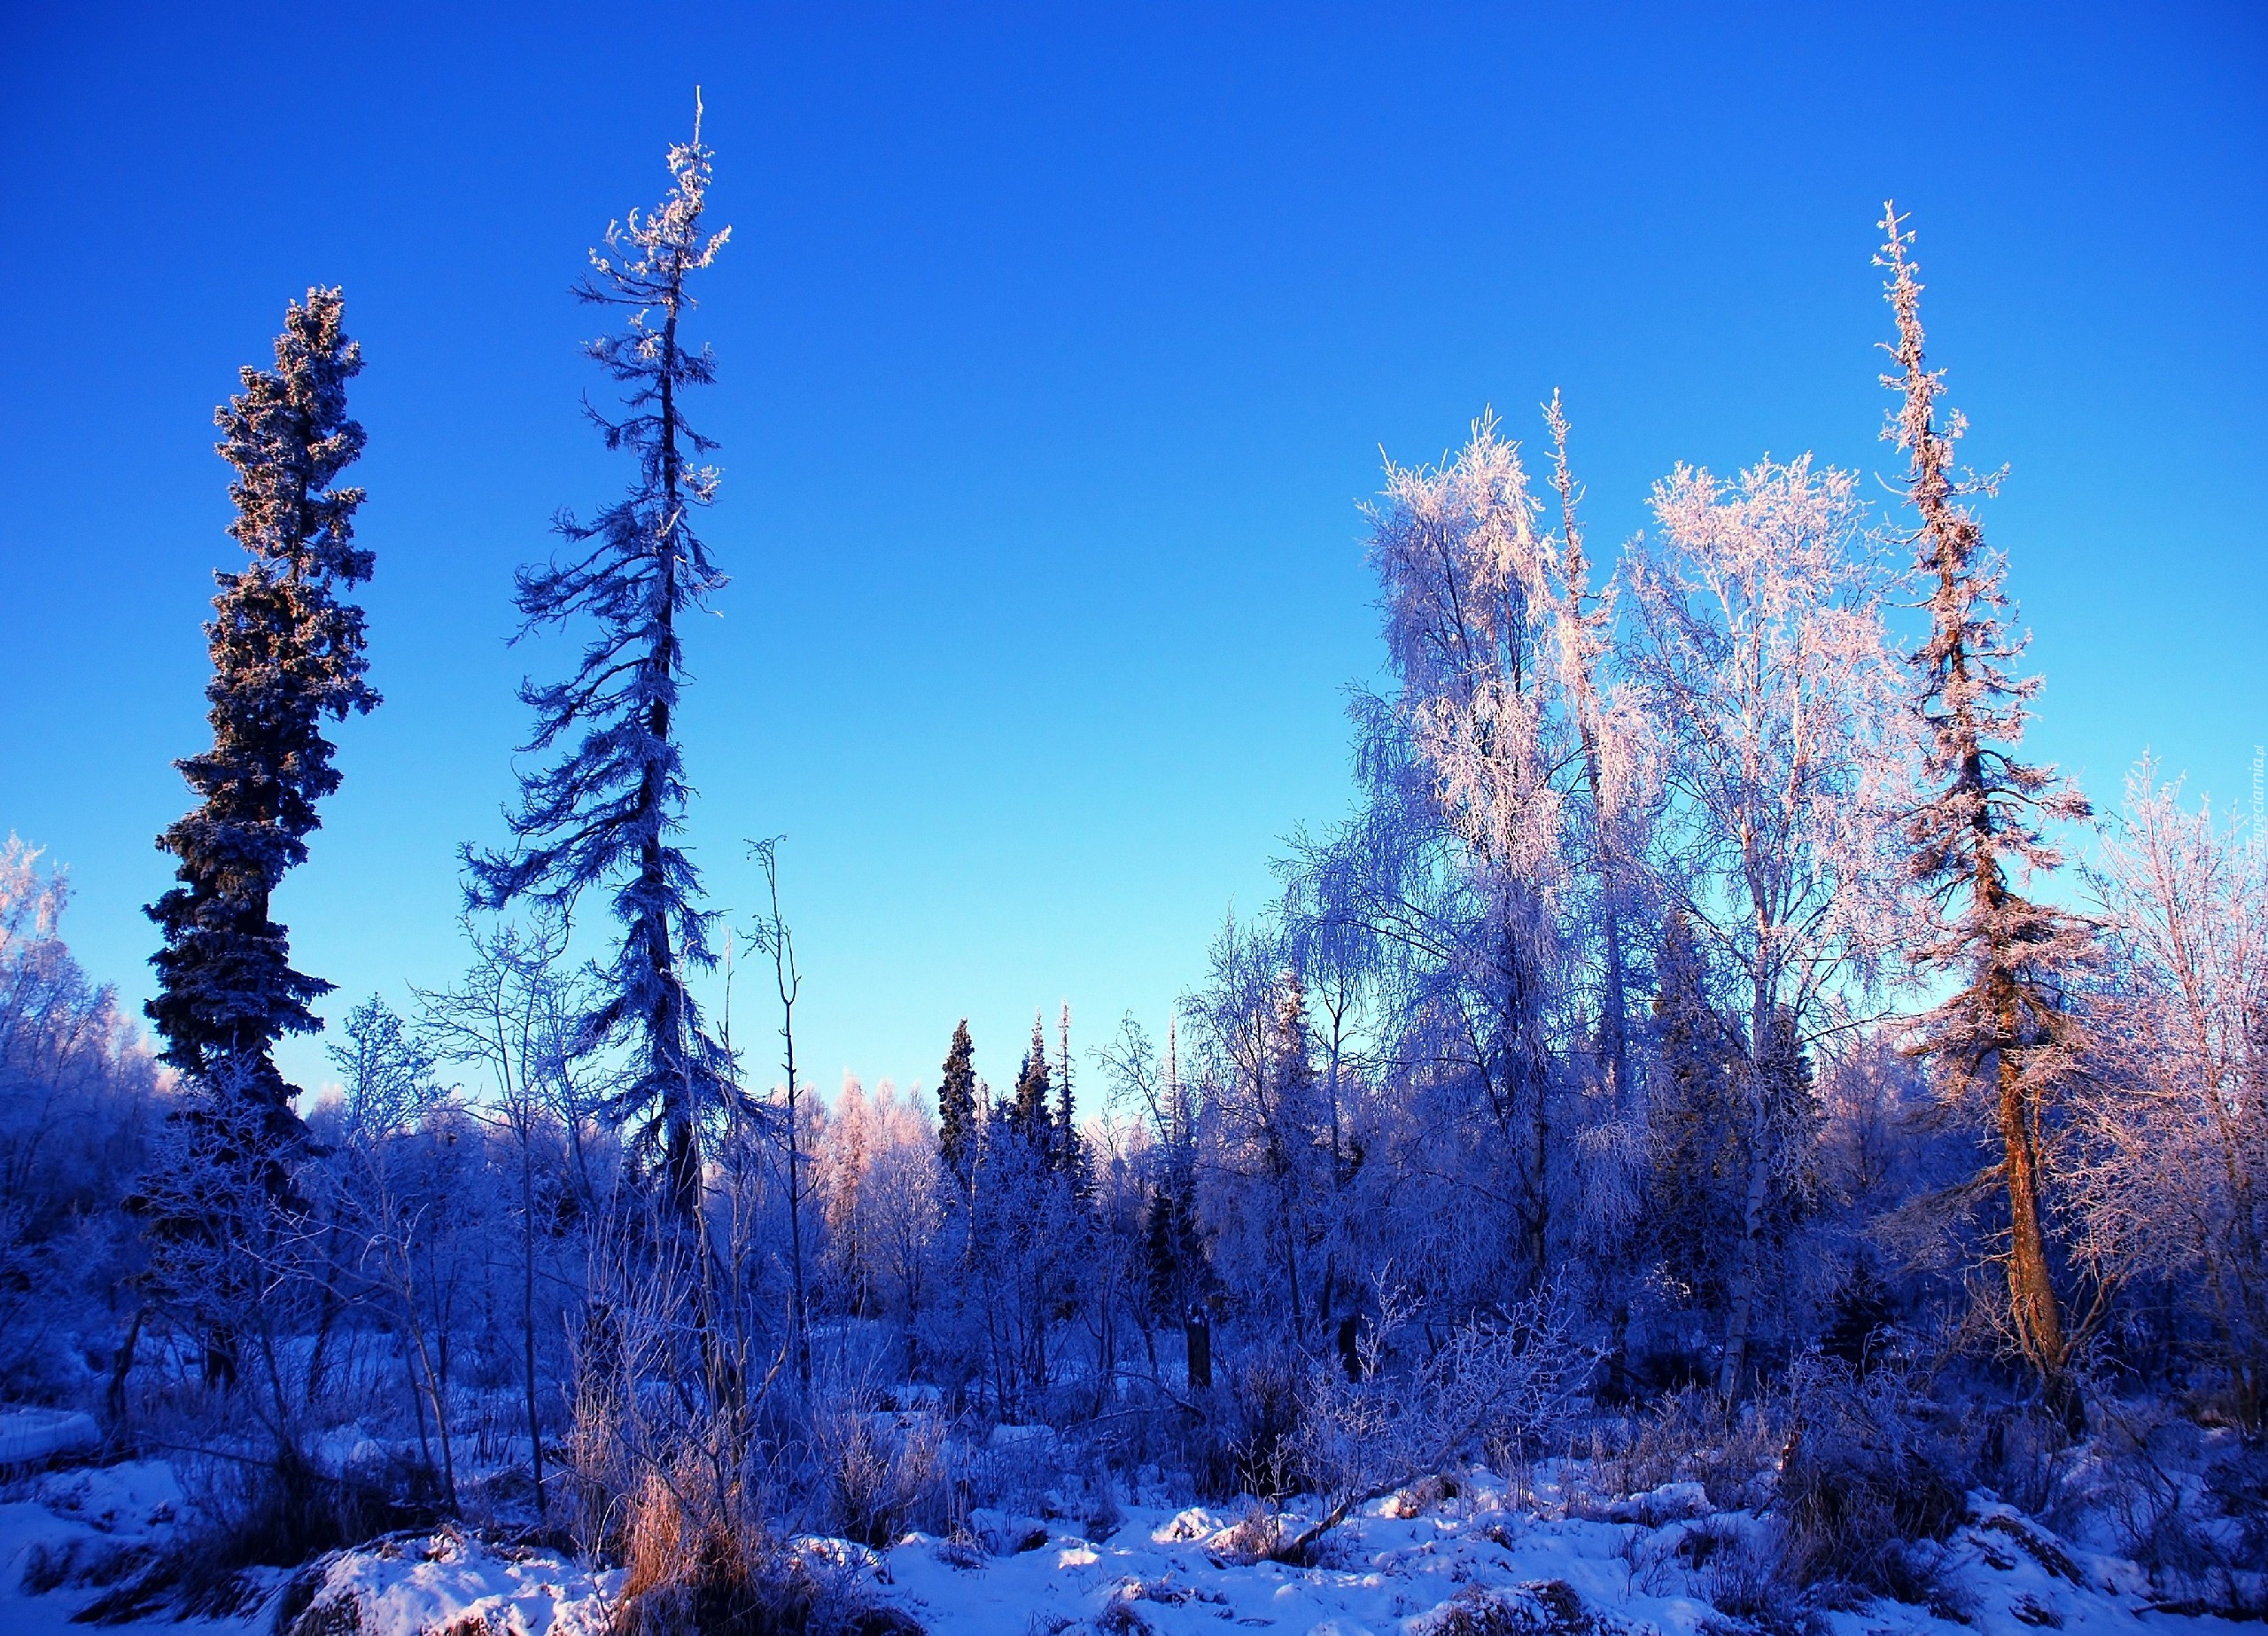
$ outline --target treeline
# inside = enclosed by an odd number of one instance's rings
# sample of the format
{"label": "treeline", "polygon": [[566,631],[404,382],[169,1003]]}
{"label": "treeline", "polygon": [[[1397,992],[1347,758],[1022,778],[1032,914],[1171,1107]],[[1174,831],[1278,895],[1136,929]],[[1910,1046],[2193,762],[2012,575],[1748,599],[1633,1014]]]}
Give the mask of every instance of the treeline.
{"label": "treeline", "polygon": [[[796,953],[770,843],[750,942],[773,967],[783,1051],[750,1051],[697,1003],[719,926],[680,836],[691,795],[675,733],[686,615],[725,584],[693,524],[719,482],[686,402],[716,371],[689,337],[693,282],[726,242],[701,226],[711,160],[695,131],[663,204],[610,229],[577,294],[618,322],[588,350],[621,396],[599,429],[634,468],[627,491],[517,580],[525,632],[570,629],[583,647],[563,678],[522,689],[534,722],[505,848],[466,850],[465,974],[398,1014],[374,999],[352,1010],[330,1045],[341,1093],[309,1098],[272,1059],[330,985],[295,969],[269,903],[339,781],[324,724],[375,708],[354,588],[376,571],[341,477],[363,444],[345,395],[361,362],[336,291],[315,290],[221,417],[245,558],[214,604],[211,750],[181,764],[198,804],[159,839],[180,878],[157,905],[162,1080],[54,937],[61,888],[19,847],[0,862],[0,1065],[7,1074],[4,1364],[14,1393],[101,1400],[125,1437],[221,1426],[274,1474],[265,1537],[299,1551],[409,1508],[526,1516],[633,1559],[641,1538],[711,1542],[645,1561],[636,1595],[696,1597],[762,1578],[766,1531],[826,1520],[882,1538],[934,1484],[936,1448],[882,1437],[857,1411],[885,1401],[991,1423],[1084,1428],[1112,1460],[1220,1490],[1328,1485],[1346,1502],[1486,1422],[1517,1451],[1547,1400],[1631,1406],[1699,1388],[1732,1405],[1823,1359],[1850,1373],[1946,1362],[2077,1434],[2098,1395],[2148,1387],[2257,1431],[2268,1373],[2268,878],[2261,846],[2140,766],[2079,870],[2057,850],[2090,809],[2019,747],[2035,687],[1950,410],[1925,356],[1910,234],[1884,216],[1897,508],[1870,508],[1855,476],[1801,457],[1725,475],[1680,466],[1651,492],[1651,527],[1612,560],[1593,556],[1560,399],[1545,408],[1542,475],[1493,418],[1436,466],[1390,467],[1367,520],[1390,683],[1353,701],[1354,816],[1291,841],[1268,911],[1225,924],[1177,1013],[1086,1051],[1038,1017],[1012,1087],[981,1083],[965,1021],[948,1043],[934,1098],[849,1085],[828,1104],[795,1064]],[[601,958],[569,953],[569,915],[596,902],[615,930]],[[346,1462],[321,1452],[353,1420],[370,1448]]]}

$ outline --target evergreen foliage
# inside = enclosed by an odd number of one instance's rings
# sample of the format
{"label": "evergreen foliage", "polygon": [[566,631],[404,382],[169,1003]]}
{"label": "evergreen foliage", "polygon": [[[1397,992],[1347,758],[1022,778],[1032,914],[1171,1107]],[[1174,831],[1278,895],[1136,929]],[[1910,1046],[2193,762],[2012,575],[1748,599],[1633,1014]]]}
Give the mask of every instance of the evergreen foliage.
{"label": "evergreen foliage", "polygon": [[938,1097],[940,1157],[945,1172],[965,1201],[973,1186],[977,1136],[978,1088],[967,1018],[957,1023],[942,1069]]}
{"label": "evergreen foliage", "polygon": [[365,491],[336,481],[363,449],[364,430],[346,415],[346,384],[363,367],[359,346],[344,334],[342,291],[317,287],[289,307],[271,370],[245,366],[242,388],[214,416],[224,435],[217,449],[237,471],[229,493],[238,514],[228,531],[252,559],[238,571],[220,573],[208,637],[214,674],[206,687],[213,748],[176,764],[199,803],[158,838],[158,848],[177,858],[177,884],[145,911],[163,931],[164,945],[152,958],[159,990],[145,1009],[166,1042],[165,1062],[286,1125],[294,1092],[274,1066],[271,1050],[281,1036],[320,1029],[310,1005],[332,985],[291,966],[287,928],[270,919],[271,897],[287,872],[307,859],[307,839],[320,825],[316,805],[341,782],[321,723],[373,709],[380,697],[368,684],[363,610],[338,593],[371,578],[374,554],[353,544],[353,520]]}
{"label": "evergreen foliage", "polygon": [[2049,821],[2085,818],[2089,804],[2050,767],[2025,764],[2016,756],[2039,681],[2015,673],[2028,639],[2016,629],[2005,589],[2005,561],[1987,548],[1969,498],[1992,492],[1998,481],[1958,473],[1953,454],[1967,424],[1958,413],[1939,417],[1943,373],[1925,368],[1919,283],[1902,218],[1886,205],[1882,265],[1897,324],[1896,371],[1882,377],[1901,401],[1884,436],[1909,456],[1905,494],[1919,522],[1912,540],[1930,594],[1930,633],[1913,657],[1921,677],[1924,796],[1908,821],[1912,874],[1928,896],[1931,922],[1912,958],[1923,973],[1952,974],[1962,986],[1922,1019],[1922,1047],[1963,1088],[1989,1075],[2009,1218],[2006,1269],[2011,1328],[2054,1407],[2076,1426],[2081,1418],[2072,1363],[2079,1337],[2066,1322],[2049,1259],[2042,1123],[2049,1098],[2078,1073],[2084,1040],[2062,993],[2069,973],[2087,951],[2083,925],[2021,890],[2024,879],[2062,862],[2044,831]]}
{"label": "evergreen foliage", "polygon": [[628,1042],[636,1062],[606,1110],[617,1121],[634,1121],[637,1152],[659,1162],[672,1209],[690,1221],[701,1198],[700,1129],[727,1094],[731,1064],[707,1028],[686,977],[715,964],[697,869],[677,839],[689,797],[674,718],[686,670],[679,620],[726,583],[691,524],[691,512],[713,501],[720,474],[703,459],[718,446],[685,419],[681,394],[715,380],[711,353],[687,345],[682,328],[695,304],[688,281],[711,264],[730,234],[700,228],[713,155],[700,144],[697,120],[694,140],[669,150],[672,187],[659,208],[611,226],[575,292],[585,302],[626,315],[620,328],[585,348],[625,395],[621,419],[589,410],[609,450],[628,450],[638,469],[626,495],[586,524],[563,512],[555,525],[567,553],[517,576],[521,634],[583,620],[596,627],[573,673],[563,682],[524,684],[520,695],[537,717],[526,754],[558,753],[549,766],[523,775],[509,852],[466,852],[472,903],[494,910],[524,899],[564,913],[586,889],[609,886],[621,935],[596,1006],[581,1021],[582,1045]]}
{"label": "evergreen foliage", "polygon": [[1042,1022],[1036,1014],[1030,1044],[1020,1067],[1012,1098],[1003,1110],[1002,1121],[1005,1129],[1018,1136],[1052,1160],[1054,1156],[1054,1117],[1051,1096],[1052,1079]]}
{"label": "evergreen foliage", "polygon": [[1650,1086],[1648,1193],[1643,1237],[1669,1283],[1693,1308],[1720,1312],[1725,1297],[1726,1248],[1740,1228],[1739,1194],[1746,1167],[1740,1077],[1744,1063],[1736,1037],[1709,996],[1705,970],[1684,913],[1674,910],[1665,926],[1652,1004],[1657,1067]]}

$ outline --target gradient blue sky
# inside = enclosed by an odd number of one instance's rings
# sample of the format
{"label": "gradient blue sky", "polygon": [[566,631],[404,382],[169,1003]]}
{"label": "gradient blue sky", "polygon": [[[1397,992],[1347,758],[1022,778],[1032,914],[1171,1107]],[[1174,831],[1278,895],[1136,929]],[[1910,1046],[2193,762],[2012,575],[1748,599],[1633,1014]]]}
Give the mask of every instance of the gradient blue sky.
{"label": "gradient blue sky", "polygon": [[[608,218],[655,198],[702,82],[730,248],[703,292],[723,383],[697,408],[728,474],[708,533],[735,581],[691,638],[692,835],[718,906],[753,906],[742,837],[784,833],[788,904],[808,966],[803,1051],[817,1075],[933,1081],[953,1020],[970,1015],[984,1073],[1006,1080],[1035,1009],[1068,999],[1089,1046],[1129,1007],[1159,1026],[1230,902],[1262,903],[1282,835],[1346,805],[1342,687],[1379,664],[1355,514],[1380,459],[1436,456],[1490,403],[1524,431],[1553,385],[1565,389],[1600,539],[1636,528],[1646,485],[1680,458],[1728,469],[1767,450],[1886,470],[1873,345],[1887,329],[1869,257],[1884,196],[1916,213],[1933,349],[1974,423],[1973,457],[2015,469],[1992,518],[2049,683],[2034,741],[2105,797],[2144,747],[2242,805],[2268,719],[2262,485],[2268,474],[2268,15],[2256,5],[1784,7],[611,8],[9,6],[0,52],[0,187],[19,286],[0,376],[0,825],[48,847],[78,885],[68,936],[89,965],[139,1002],[165,865],[150,839],[185,802],[171,759],[202,744],[203,616],[229,511],[209,414],[310,282],[341,282],[369,364],[358,386],[375,676],[386,706],[340,733],[346,786],[280,905],[301,965],[339,983],[331,1009],[455,969],[456,844],[498,836],[524,668],[563,665],[562,644],[507,651],[509,580],[562,505],[593,510],[624,477],[578,417],[588,317],[564,293]],[[285,1065],[313,1082],[319,1048],[300,1043]],[[771,1020],[743,988],[742,1039]]]}

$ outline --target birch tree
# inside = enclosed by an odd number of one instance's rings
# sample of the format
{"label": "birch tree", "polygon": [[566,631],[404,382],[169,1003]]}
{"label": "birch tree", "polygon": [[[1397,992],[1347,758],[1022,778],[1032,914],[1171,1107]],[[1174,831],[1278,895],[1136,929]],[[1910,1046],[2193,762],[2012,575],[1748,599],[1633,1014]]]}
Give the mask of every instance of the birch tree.
{"label": "birch tree", "polygon": [[2226,1370],[2241,1419],[2256,1428],[2268,1410],[2268,853],[2237,825],[2218,822],[2209,802],[2186,808],[2178,784],[2163,784],[2148,758],[2128,777],[2123,809],[2106,826],[2100,860],[2087,873],[2115,958],[2096,1008],[2105,1022],[2095,1043],[2096,1070],[2079,1102],[2081,1153],[2072,1178],[2092,1253],[2131,1269],[2169,1278],[2212,1329],[2214,1359]]}
{"label": "birch tree", "polygon": [[1871,547],[1852,473],[1814,468],[1808,455],[1783,464],[1766,460],[1728,483],[1687,466],[1657,485],[1651,503],[1660,530],[1659,547],[1633,570],[1635,626],[1627,661],[1665,738],[1664,764],[1671,792],[1661,839],[1666,885],[1743,991],[1746,1131],[1739,1229],[1731,1244],[1720,1389],[1730,1396],[1743,1385],[1760,1281],[1767,1269],[1767,1226],[1801,1171],[1808,1118],[1792,1075],[1823,996],[1871,981],[1890,942],[1899,741],[1894,677],[1881,610],[1893,579]]}

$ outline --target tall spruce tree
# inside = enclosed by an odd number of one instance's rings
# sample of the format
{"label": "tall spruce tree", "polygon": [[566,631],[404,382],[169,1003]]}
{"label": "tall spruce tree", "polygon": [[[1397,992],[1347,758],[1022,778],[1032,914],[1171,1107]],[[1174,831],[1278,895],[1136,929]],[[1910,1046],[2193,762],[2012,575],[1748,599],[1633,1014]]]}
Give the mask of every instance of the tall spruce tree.
{"label": "tall spruce tree", "polygon": [[608,886],[622,934],[596,1008],[581,1020],[582,1043],[626,1043],[634,1060],[607,1113],[633,1126],[633,1151],[659,1165],[668,1205],[682,1221],[693,1218],[701,1201],[700,1130],[726,1095],[730,1066],[687,986],[687,973],[714,966],[710,934],[715,914],[700,907],[699,872],[677,840],[688,799],[675,715],[686,672],[678,620],[726,583],[690,523],[693,511],[713,501],[720,474],[703,459],[718,446],[686,421],[681,394],[715,379],[711,353],[687,346],[682,329],[694,306],[688,280],[714,261],[730,230],[705,236],[700,227],[713,154],[700,143],[697,115],[693,140],[667,152],[673,187],[657,209],[611,226],[575,292],[582,301],[625,314],[620,329],[586,344],[586,353],[623,392],[620,419],[589,409],[608,448],[632,453],[638,469],[625,496],[586,524],[563,512],[555,525],[567,551],[517,578],[522,634],[585,619],[595,629],[573,674],[561,683],[524,683],[520,695],[537,717],[526,754],[563,750],[548,767],[522,774],[509,851],[466,851],[473,905],[495,910],[524,899],[564,912],[587,888]]}
{"label": "tall spruce tree", "polygon": [[977,1137],[977,1083],[973,1058],[973,1043],[965,1018],[956,1027],[942,1070],[938,1099],[940,1157],[945,1171],[954,1182],[959,1198],[965,1204],[973,1190]]}
{"label": "tall spruce tree", "polygon": [[321,1028],[309,1005],[333,986],[291,966],[287,928],[271,919],[272,896],[285,873],[307,857],[307,838],[321,825],[316,805],[341,782],[322,723],[369,711],[381,701],[367,681],[364,611],[338,593],[370,578],[375,555],[353,544],[353,520],[365,491],[335,484],[364,447],[364,430],[346,415],[346,383],[363,367],[359,346],[344,334],[341,291],[316,288],[289,307],[271,370],[245,366],[242,391],[216,412],[220,453],[237,470],[230,492],[237,514],[228,531],[252,559],[241,570],[218,573],[214,619],[206,626],[214,673],[206,689],[213,748],[177,764],[199,803],[158,838],[158,848],[177,858],[177,884],[145,911],[165,938],[153,959],[159,991],[145,1010],[165,1040],[164,1061],[271,1127],[291,1128],[293,1091],[271,1059],[277,1039]]}
{"label": "tall spruce tree", "polygon": [[1048,1159],[1052,1169],[1055,1155],[1054,1112],[1052,1104],[1052,1076],[1041,1015],[1036,1013],[1031,1043],[1020,1067],[1013,1098],[1006,1111],[1007,1126]]}
{"label": "tall spruce tree", "polygon": [[1930,593],[1930,633],[1916,653],[1928,787],[1909,823],[1913,874],[1929,894],[1934,922],[1917,958],[1923,970],[1954,976],[1961,987],[1925,1017],[1921,1047],[1946,1066],[1955,1085],[1987,1084],[2009,1220],[2005,1266],[2010,1322],[2051,1410],[2077,1430],[2085,1418],[2072,1366],[2079,1337],[2064,1315],[2049,1254],[2044,1128],[2053,1091],[2074,1074],[2081,1043],[2076,1021],[2062,1004],[2061,976],[2085,953],[2085,929],[2071,917],[2033,901],[2021,889],[2030,875],[2058,865],[2061,855],[2044,837],[2047,821],[2086,817],[2089,806],[2052,768],[2023,763],[2016,754],[2039,680],[2014,671],[2028,639],[2013,627],[2002,557],[1988,550],[1968,498],[1992,491],[1994,481],[1957,472],[1953,453],[1966,424],[1957,413],[1938,417],[1943,373],[1925,368],[1919,283],[1903,219],[1886,204],[1881,255],[1899,337],[1888,349],[1899,366],[1882,378],[1901,401],[1884,436],[1909,456],[1905,493],[1918,519],[1913,545]]}

